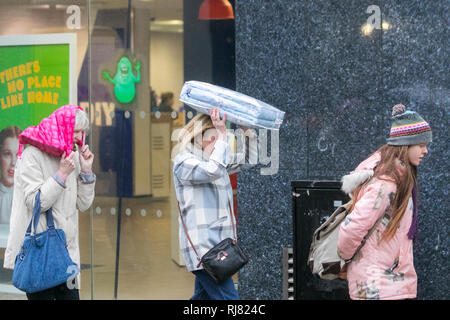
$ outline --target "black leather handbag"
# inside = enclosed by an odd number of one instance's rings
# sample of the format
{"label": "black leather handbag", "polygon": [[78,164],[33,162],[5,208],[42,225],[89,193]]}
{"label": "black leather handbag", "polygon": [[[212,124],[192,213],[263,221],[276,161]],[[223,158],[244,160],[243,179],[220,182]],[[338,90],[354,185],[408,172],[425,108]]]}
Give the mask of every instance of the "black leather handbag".
{"label": "black leather handbag", "polygon": [[188,240],[196,255],[199,261],[198,268],[201,264],[204,269],[214,280],[218,284],[223,282],[241,269],[244,265],[248,263],[248,258],[237,243],[237,237],[236,230],[230,207],[229,211],[234,235],[235,239],[227,238],[218,243],[200,258],[190,238],[180,210],[180,215],[184,230]]}

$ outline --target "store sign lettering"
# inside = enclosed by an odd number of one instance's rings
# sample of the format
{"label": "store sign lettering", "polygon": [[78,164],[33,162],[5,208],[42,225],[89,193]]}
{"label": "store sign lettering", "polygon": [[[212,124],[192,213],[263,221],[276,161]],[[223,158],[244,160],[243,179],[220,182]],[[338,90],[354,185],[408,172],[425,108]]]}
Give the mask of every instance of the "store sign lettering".
{"label": "store sign lettering", "polygon": [[88,102],[80,102],[80,106],[87,110],[90,115],[90,119],[92,124],[96,126],[112,126],[112,122],[115,115],[115,104],[112,102],[103,101],[105,102],[96,102],[90,105],[93,107],[91,109]]}
{"label": "store sign lettering", "polygon": [[[55,105],[58,105],[59,93],[52,91],[48,91],[49,88],[61,88],[62,77],[59,75],[39,75],[40,69],[39,59],[14,66],[0,72],[0,86],[5,86],[8,94],[0,98],[1,109],[6,109],[27,104],[43,103]],[[28,92],[23,92],[26,88]]]}
{"label": "store sign lettering", "polygon": [[81,27],[81,11],[79,6],[75,5],[71,5],[67,8],[66,13],[70,15],[66,21],[66,25],[68,29],[80,29]]}
{"label": "store sign lettering", "polygon": [[372,14],[368,17],[367,21],[367,25],[374,29],[380,30],[381,28],[381,11],[379,6],[377,5],[370,5],[369,7],[368,5],[366,12],[368,14]]}

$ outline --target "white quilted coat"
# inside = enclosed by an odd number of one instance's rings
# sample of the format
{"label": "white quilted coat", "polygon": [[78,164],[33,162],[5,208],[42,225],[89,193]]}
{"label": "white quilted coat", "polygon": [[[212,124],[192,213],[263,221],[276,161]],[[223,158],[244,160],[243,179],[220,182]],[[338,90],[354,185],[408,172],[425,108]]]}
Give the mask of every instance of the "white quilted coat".
{"label": "white quilted coat", "polygon": [[93,183],[83,183],[79,176],[80,170],[78,151],[75,157],[76,168],[67,178],[64,187],[55,180],[54,176],[59,166],[60,159],[43,152],[33,146],[29,146],[24,151],[21,159],[17,160],[14,182],[14,191],[10,224],[10,232],[5,253],[4,268],[13,269],[16,256],[19,251],[23,241],[27,227],[31,219],[35,197],[39,189],[41,190],[41,202],[42,212],[36,233],[46,230],[46,220],[44,212],[52,206],[55,227],[63,229],[66,235],[68,251],[72,260],[80,266],[80,256],[78,230],[78,210],[83,211],[87,210],[92,204],[94,198],[95,178]]}

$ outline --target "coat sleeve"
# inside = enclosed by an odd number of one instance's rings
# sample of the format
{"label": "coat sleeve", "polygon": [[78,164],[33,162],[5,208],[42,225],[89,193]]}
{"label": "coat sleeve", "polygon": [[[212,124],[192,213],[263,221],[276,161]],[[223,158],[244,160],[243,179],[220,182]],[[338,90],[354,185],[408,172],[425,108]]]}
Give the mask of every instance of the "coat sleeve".
{"label": "coat sleeve", "polygon": [[96,177],[93,173],[90,178],[85,178],[81,173],[77,179],[77,200],[76,204],[78,210],[82,211],[86,211],[91,206],[95,196],[95,187]]}
{"label": "coat sleeve", "polygon": [[24,192],[25,204],[29,210],[33,210],[35,201],[35,196],[40,189],[41,193],[40,197],[42,212],[44,212],[51,208],[55,202],[65,189],[65,187],[59,184],[54,177],[48,177],[46,180],[43,175],[43,171],[40,163],[42,160],[36,152],[28,152],[23,154],[22,160],[21,179]]}
{"label": "coat sleeve", "polygon": [[228,144],[220,140],[217,140],[214,145],[214,149],[208,161],[201,160],[193,157],[186,158],[178,163],[175,163],[173,171],[175,176],[184,184],[198,184],[211,182],[227,174],[226,168],[229,160],[226,154]]}
{"label": "coat sleeve", "polygon": [[376,222],[385,212],[390,205],[390,194],[395,192],[395,184],[393,183],[381,180],[377,180],[365,188],[361,197],[356,203],[353,210],[341,224],[338,239],[338,252],[341,258],[346,260],[352,258],[358,247],[361,243],[363,239]]}
{"label": "coat sleeve", "polygon": [[[244,147],[245,153],[230,153],[230,159],[228,164],[227,169],[228,174],[233,174],[238,172],[244,169],[249,169],[257,164],[258,154],[258,142],[257,138],[256,133],[252,130],[249,136],[249,144],[244,143]],[[248,146],[248,152],[246,151]]]}

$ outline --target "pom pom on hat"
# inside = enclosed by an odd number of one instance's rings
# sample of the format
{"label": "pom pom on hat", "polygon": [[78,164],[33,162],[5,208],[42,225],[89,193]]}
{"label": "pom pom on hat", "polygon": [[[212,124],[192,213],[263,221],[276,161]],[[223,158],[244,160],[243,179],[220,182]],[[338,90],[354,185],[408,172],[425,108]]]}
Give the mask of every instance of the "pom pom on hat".
{"label": "pom pom on hat", "polygon": [[392,116],[393,116],[404,113],[406,110],[406,106],[405,106],[402,104],[396,104],[393,108],[392,112]]}
{"label": "pom pom on hat", "polygon": [[387,144],[400,146],[409,145],[414,145],[424,143],[428,143],[432,141],[432,135],[430,126],[417,112],[411,111],[406,111],[406,107],[402,104],[396,104],[392,110],[391,126],[390,135],[387,140]]}

